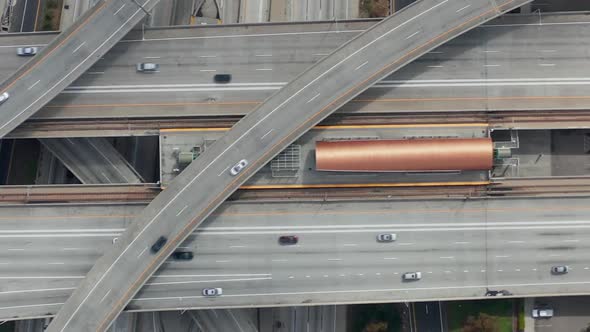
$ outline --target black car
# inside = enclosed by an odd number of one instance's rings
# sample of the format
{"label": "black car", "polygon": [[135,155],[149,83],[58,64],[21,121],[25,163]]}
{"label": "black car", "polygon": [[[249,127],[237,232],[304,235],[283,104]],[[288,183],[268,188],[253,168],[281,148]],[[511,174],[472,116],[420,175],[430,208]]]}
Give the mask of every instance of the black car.
{"label": "black car", "polygon": [[177,260],[192,260],[194,256],[193,252],[187,251],[177,251],[172,254],[172,257]]}
{"label": "black car", "polygon": [[297,244],[298,240],[298,237],[294,235],[287,235],[283,236],[280,236],[279,239],[279,243],[282,245],[292,245]]}
{"label": "black car", "polygon": [[214,81],[217,83],[228,83],[231,81],[232,77],[230,74],[218,74],[214,75]]}
{"label": "black car", "polygon": [[157,253],[166,243],[167,242],[167,238],[163,236],[160,236],[155,243],[151,246],[151,250],[153,253]]}
{"label": "black car", "polygon": [[513,295],[512,293],[506,290],[498,290],[500,291],[494,290],[488,290],[485,294],[485,296],[506,296]]}

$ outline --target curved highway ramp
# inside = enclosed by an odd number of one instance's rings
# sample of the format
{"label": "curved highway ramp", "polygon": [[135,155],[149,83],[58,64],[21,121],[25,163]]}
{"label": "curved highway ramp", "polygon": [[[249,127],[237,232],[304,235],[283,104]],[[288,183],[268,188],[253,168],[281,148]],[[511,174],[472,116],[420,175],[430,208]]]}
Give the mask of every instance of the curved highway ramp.
{"label": "curved highway ramp", "polygon": [[[293,80],[235,125],[229,132],[198,158],[163,192],[147,206],[111,249],[102,256],[59,312],[47,331],[105,331],[139,289],[187,236],[233,192],[253,174],[298,137],[331,113],[374,83],[425,53],[452,38],[490,19],[531,0],[422,0],[384,20],[341,47]],[[161,237],[168,239],[156,253],[150,248]],[[216,301],[212,297],[211,306]],[[314,303],[310,299],[304,303]]]}

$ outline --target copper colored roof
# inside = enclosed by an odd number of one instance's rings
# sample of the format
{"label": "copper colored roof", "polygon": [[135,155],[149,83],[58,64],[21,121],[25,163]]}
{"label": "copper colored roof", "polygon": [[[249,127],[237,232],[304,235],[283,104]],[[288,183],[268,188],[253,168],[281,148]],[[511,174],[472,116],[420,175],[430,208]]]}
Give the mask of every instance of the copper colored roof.
{"label": "copper colored roof", "polygon": [[493,146],[491,138],[479,138],[475,139],[423,139],[401,140],[369,140],[347,141],[316,141],[316,170],[321,171],[383,172],[414,171],[488,170],[492,168],[493,160]]}

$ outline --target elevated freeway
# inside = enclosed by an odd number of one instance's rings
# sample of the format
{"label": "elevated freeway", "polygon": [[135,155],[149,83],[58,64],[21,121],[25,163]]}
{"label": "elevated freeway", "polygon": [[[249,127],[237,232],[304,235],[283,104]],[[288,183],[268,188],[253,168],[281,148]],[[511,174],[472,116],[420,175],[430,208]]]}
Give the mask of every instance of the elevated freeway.
{"label": "elevated freeway", "polygon": [[[48,123],[53,120],[96,119],[136,118],[135,124],[150,118],[161,120],[163,115],[173,117],[242,116],[304,69],[373,23],[369,21],[354,23],[272,25],[277,31],[269,35],[269,27],[259,26],[245,28],[169,29],[147,30],[144,41],[135,33],[125,42],[117,46],[68,89],[32,118]],[[560,15],[543,15],[540,26],[538,16],[512,16],[492,22],[440,47],[387,78],[342,107],[338,112],[350,114],[420,111],[490,110],[589,109],[587,72],[584,65],[588,60],[585,44],[576,42],[575,36],[583,38],[590,26],[586,15]],[[39,41],[40,36],[22,37],[0,40],[6,48],[0,48],[0,52],[6,52],[6,68],[16,68],[19,62],[11,45],[22,45],[26,40]],[[134,64],[143,60],[161,63],[162,72],[148,76],[135,73]],[[223,70],[234,74],[234,83],[227,86],[213,84],[211,78],[214,72]],[[206,51],[189,41],[202,41],[212,50]],[[241,50],[239,55],[232,51],[233,46]],[[301,47],[295,53],[293,44]],[[287,58],[295,63],[285,64]],[[30,123],[40,127],[41,122]],[[450,80],[451,74],[459,78]]]}
{"label": "elevated freeway", "polygon": [[[128,310],[151,310],[264,306],[352,302],[416,301],[427,299],[482,298],[487,289],[505,289],[517,296],[560,294],[589,294],[590,256],[585,244],[590,240],[590,205],[587,197],[562,198],[463,200],[409,200],[261,203],[234,202],[226,203],[180,246],[185,250],[192,250],[197,254],[191,262],[168,259],[129,304]],[[0,206],[0,279],[4,287],[0,292],[0,319],[11,319],[55,314],[84,277],[97,258],[113,246],[112,242],[142,211],[144,204],[93,204],[71,205]],[[283,234],[297,234],[300,239],[298,246],[279,246],[276,239]],[[225,295],[212,300],[201,296],[200,291],[206,287],[223,287]],[[394,232],[399,235],[396,243],[380,244],[375,241],[376,233]],[[423,280],[413,283],[401,283],[401,272],[422,271]],[[573,270],[566,276],[551,276],[549,268],[557,264],[568,264]]]}
{"label": "elevated freeway", "polygon": [[118,1],[111,0],[97,4],[76,22],[54,39],[36,55],[0,84],[0,93],[9,92],[10,98],[0,106],[0,137],[4,136],[37,111],[76,79],[99,59],[145,16],[145,10],[149,10],[158,1],[149,0],[138,2],[132,0]]}
{"label": "elevated freeway", "polygon": [[[66,302],[50,325],[48,331],[104,331],[149,278],[184,239],[236,189],[274,156],[307,130],[372,84],[455,36],[528,1],[507,1],[498,5],[495,1],[424,1],[414,4],[375,25],[310,68],[267,100],[234,127],[181,173],[166,190],[155,198],[112,247],[102,256]],[[155,253],[148,248],[162,235],[168,239],[160,250]],[[247,165],[233,177],[228,172],[237,162]]]}

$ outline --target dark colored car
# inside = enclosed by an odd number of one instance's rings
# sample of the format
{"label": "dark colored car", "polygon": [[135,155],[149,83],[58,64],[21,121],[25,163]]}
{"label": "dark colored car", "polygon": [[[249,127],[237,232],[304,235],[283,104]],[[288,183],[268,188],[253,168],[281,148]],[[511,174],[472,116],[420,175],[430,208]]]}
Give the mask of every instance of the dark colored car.
{"label": "dark colored car", "polygon": [[500,291],[494,290],[488,290],[485,295],[486,296],[506,296],[513,295],[512,293],[506,290],[498,290]]}
{"label": "dark colored car", "polygon": [[298,240],[298,237],[294,235],[287,235],[283,236],[280,236],[279,239],[279,243],[282,245],[292,245],[297,244]]}
{"label": "dark colored car", "polygon": [[157,253],[166,243],[167,242],[167,238],[163,236],[160,236],[155,243],[151,246],[151,250],[153,253]]}
{"label": "dark colored car", "polygon": [[217,83],[228,83],[231,81],[232,77],[232,75],[228,74],[217,74],[215,75],[214,76],[214,81]]}
{"label": "dark colored car", "polygon": [[177,260],[192,260],[194,256],[193,252],[187,251],[177,251],[172,254],[172,257]]}

